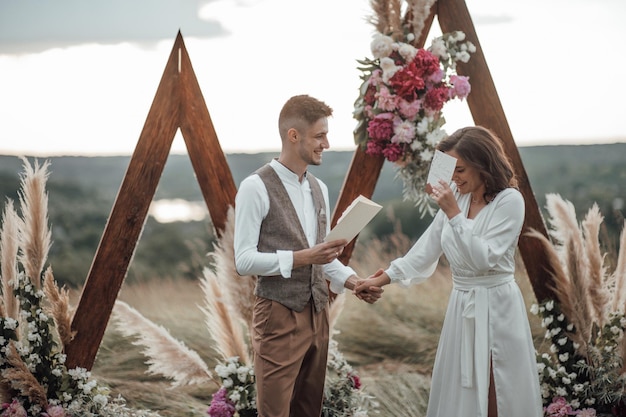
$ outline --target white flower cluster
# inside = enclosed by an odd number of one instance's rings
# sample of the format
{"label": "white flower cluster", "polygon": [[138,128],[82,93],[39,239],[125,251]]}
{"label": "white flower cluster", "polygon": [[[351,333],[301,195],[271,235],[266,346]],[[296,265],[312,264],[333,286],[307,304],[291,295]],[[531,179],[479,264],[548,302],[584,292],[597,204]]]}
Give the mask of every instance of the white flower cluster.
{"label": "white flower cluster", "polygon": [[[77,417],[149,415],[149,414],[138,414],[122,405],[119,399],[114,402],[110,402],[108,389],[99,386],[96,380],[91,379],[91,373],[84,368],[66,369],[66,355],[58,348],[59,344],[54,337],[54,320],[45,313],[42,306],[45,295],[43,291],[37,290],[23,272],[19,272],[14,293],[20,306],[19,321],[9,317],[0,317],[0,372],[13,366],[6,358],[13,346],[28,370],[46,392],[48,409],[43,410],[40,404],[34,403],[29,397],[20,395],[12,398],[16,407],[20,407],[31,416],[37,416],[46,411],[50,415],[59,415],[66,417]],[[10,385],[15,381],[2,381]],[[59,407],[63,410],[60,415]],[[52,407],[55,411],[51,412]]]}
{"label": "white flower cluster", "polygon": [[228,398],[234,403],[237,410],[248,409],[256,409],[256,402],[255,379],[253,368],[245,365],[239,362],[239,357],[235,356],[227,359],[224,364],[219,364],[215,367],[215,371],[222,380],[222,387],[226,389],[228,394]]}
{"label": "white flower cluster", "polygon": [[622,313],[613,313],[609,316],[607,324],[596,332],[585,347],[585,356],[580,353],[581,346],[571,339],[577,330],[560,310],[558,304],[551,300],[539,305],[531,305],[530,312],[542,318],[542,327],[546,328],[545,339],[550,342],[548,352],[537,355],[537,366],[543,398],[548,403],[555,397],[563,397],[574,410],[584,407],[609,405],[621,399],[624,393],[622,388],[626,381],[621,372],[621,359],[618,353],[626,325],[626,319]]}
{"label": "white flower cluster", "polygon": [[453,70],[456,70],[456,66],[458,61],[465,63],[469,61],[471,53],[476,53],[476,48],[474,44],[468,41],[464,42],[466,37],[465,33],[461,31],[453,31],[433,40],[431,47],[431,51],[440,58],[440,61]]}

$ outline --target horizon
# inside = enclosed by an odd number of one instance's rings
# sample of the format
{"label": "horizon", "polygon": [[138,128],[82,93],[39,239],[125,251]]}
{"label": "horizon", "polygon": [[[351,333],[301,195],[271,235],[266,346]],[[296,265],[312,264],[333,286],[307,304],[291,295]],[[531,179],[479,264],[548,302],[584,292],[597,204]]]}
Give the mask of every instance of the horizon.
{"label": "horizon", "polygon": [[[132,157],[132,153],[114,153],[106,154],[102,153],[92,154],[67,154],[63,153],[47,154],[34,154],[6,153],[0,150],[0,157],[14,157],[18,158],[22,157],[31,158],[54,158],[75,157],[79,158],[118,157]],[[517,149],[530,148],[574,147],[610,146],[617,145],[622,145],[626,146],[626,137],[622,140],[602,142],[570,143],[545,143],[518,145]],[[224,155],[245,155],[268,154],[280,154],[280,149],[271,150],[271,148],[257,151],[223,151]],[[356,146],[352,149],[326,149],[324,153],[332,152],[343,153],[356,151]],[[168,156],[184,156],[189,154],[186,150],[180,151],[171,151]]]}

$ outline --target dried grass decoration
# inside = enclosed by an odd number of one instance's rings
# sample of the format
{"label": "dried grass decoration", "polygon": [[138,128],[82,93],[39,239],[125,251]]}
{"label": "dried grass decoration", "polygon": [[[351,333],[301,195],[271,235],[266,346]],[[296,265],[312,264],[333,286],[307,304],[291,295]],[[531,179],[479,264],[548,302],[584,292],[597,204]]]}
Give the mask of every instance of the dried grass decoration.
{"label": "dried grass decoration", "polygon": [[541,241],[546,252],[554,274],[553,299],[544,300],[538,305],[533,305],[530,311],[542,317],[542,326],[546,328],[545,338],[549,345],[547,352],[539,353],[537,359],[543,397],[548,416],[552,409],[568,409],[581,415],[625,415],[626,377],[624,362],[626,355],[626,341],[624,337],[626,297],[626,232],[622,229],[619,252],[615,258],[615,270],[610,274],[606,254],[602,252],[599,236],[603,217],[595,203],[588,212],[582,223],[578,224],[573,203],[563,200],[558,194],[548,194],[547,199],[551,240],[534,230],[529,234]]}
{"label": "dried grass decoration", "polygon": [[8,199],[5,205],[0,233],[0,252],[2,291],[0,310],[0,398],[2,416],[88,417],[103,416],[119,417],[142,416],[158,416],[158,413],[127,408],[124,399],[120,397],[113,399],[109,396],[109,389],[99,384],[85,368],[68,369],[65,364],[64,347],[72,340],[71,321],[73,310],[69,303],[68,291],[57,286],[50,266],[44,270],[51,244],[51,233],[48,223],[48,195],[46,191],[49,163],[31,165],[27,159],[23,158],[24,171],[21,176],[21,187],[19,191],[20,217],[12,200]]}

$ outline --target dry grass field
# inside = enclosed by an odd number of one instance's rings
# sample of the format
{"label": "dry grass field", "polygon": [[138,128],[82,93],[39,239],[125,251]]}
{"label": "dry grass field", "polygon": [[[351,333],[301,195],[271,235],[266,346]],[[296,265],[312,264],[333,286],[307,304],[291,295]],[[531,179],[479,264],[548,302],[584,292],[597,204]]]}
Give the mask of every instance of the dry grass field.
{"label": "dry grass field", "polygon": [[[374,305],[365,304],[348,293],[336,326],[339,348],[361,376],[365,390],[376,397],[380,404],[380,417],[418,417],[424,415],[428,398],[429,379],[451,284],[449,272],[444,260],[432,278],[422,284],[409,287],[395,285],[387,286],[383,298]],[[147,374],[146,358],[141,354],[141,348],[132,344],[132,340],[121,336],[112,320],[109,324],[93,370],[93,375],[127,399],[130,405],[157,410],[164,416],[205,416],[212,394],[218,387],[212,384],[171,389],[169,381],[160,377]],[[198,282],[173,279],[123,286],[119,297],[150,319],[168,329],[172,335],[200,354],[212,369],[216,363],[211,339],[199,307],[204,301]],[[401,233],[397,233],[385,241],[374,240],[357,244],[351,264],[359,274],[366,276],[408,250],[411,242]],[[517,279],[529,307],[536,300],[521,261]],[[532,329],[539,350],[544,332],[537,317],[529,315]]]}

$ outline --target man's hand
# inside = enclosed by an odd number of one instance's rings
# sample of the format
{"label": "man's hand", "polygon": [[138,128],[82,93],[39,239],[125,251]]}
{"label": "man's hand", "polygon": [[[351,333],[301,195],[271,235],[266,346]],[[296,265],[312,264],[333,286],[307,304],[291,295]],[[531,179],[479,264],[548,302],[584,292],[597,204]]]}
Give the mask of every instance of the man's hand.
{"label": "man's hand", "polygon": [[307,265],[318,264],[326,264],[331,262],[340,256],[348,242],[344,239],[321,243],[309,248],[293,252],[293,267],[295,268]]}
{"label": "man's hand", "polygon": [[[366,284],[371,279],[363,279],[355,276],[351,276],[344,285],[347,288],[353,291],[354,294],[360,299],[368,303],[372,304],[380,299],[384,290],[380,287],[373,286]],[[360,287],[364,288],[359,292],[357,294],[356,289]]]}

